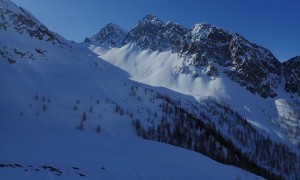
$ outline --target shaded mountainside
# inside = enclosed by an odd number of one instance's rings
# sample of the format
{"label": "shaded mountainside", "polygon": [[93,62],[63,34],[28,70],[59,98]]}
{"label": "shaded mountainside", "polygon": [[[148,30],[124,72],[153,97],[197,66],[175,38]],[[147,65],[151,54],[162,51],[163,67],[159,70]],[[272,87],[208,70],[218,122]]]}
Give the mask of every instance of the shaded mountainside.
{"label": "shaded mountainside", "polygon": [[270,138],[260,133],[237,112],[233,111],[230,107],[225,104],[221,104],[214,99],[208,99],[201,102],[200,104],[192,100],[182,101],[179,99],[175,99],[165,94],[161,94],[151,89],[142,87],[137,84],[131,87],[130,98],[138,98],[143,97],[159,104],[160,111],[154,112],[150,109],[139,108],[139,112],[145,115],[146,120],[141,120],[133,114],[131,110],[115,102],[117,113],[130,117],[138,135],[146,139],[154,140],[170,144],[192,150],[206,155],[213,159],[222,163],[234,165],[266,178],[271,179],[299,178],[297,172],[300,167],[298,163],[300,160],[300,156],[290,150],[285,144],[273,142]]}
{"label": "shaded mountainside", "polygon": [[124,39],[127,33],[128,32],[117,25],[112,23],[109,23],[97,33],[94,37],[90,38],[86,38],[84,42],[87,43],[96,42],[100,42],[109,46],[112,47],[120,46]]}
{"label": "shaded mountainside", "polygon": [[50,42],[57,43],[61,43],[58,38],[57,35],[50,31],[42,24],[28,12],[24,9],[20,7],[18,7],[12,3],[6,0],[0,0],[0,29],[4,30],[8,30],[13,29],[20,34],[29,34],[29,36],[33,37],[39,40],[52,41]]}
{"label": "shaded mountainside", "polygon": [[[272,125],[268,131],[256,126],[259,122],[252,123],[219,98],[204,96],[200,98],[159,86],[152,86],[132,80],[128,72],[104,60],[92,51],[90,44],[96,42],[117,50],[123,45],[133,43],[142,49],[162,52],[170,51],[184,58],[192,60],[190,66],[200,69],[206,69],[206,76],[217,77],[224,72],[230,79],[253,93],[260,94],[260,99],[276,96],[276,90],[282,78],[282,64],[266,49],[249,42],[239,34],[231,34],[210,24],[197,24],[190,30],[172,22],[163,22],[153,15],[146,15],[129,33],[116,25],[109,24],[93,37],[85,40],[85,44],[79,44],[66,41],[50,31],[30,14],[6,0],[1,0],[1,38],[5,38],[5,44],[1,44],[0,69],[0,83],[7,85],[0,90],[0,114],[5,117],[1,122],[1,129],[4,134],[13,136],[12,140],[1,135],[0,143],[10,145],[0,149],[6,162],[0,162],[0,167],[8,171],[14,168],[31,172],[49,170],[67,179],[72,165],[77,175],[82,176],[81,169],[87,171],[87,175],[93,174],[95,169],[103,171],[107,168],[107,173],[97,177],[109,178],[118,176],[123,177],[125,171],[127,179],[162,179],[168,176],[181,179],[194,178],[194,171],[190,171],[190,164],[202,162],[196,152],[191,156],[192,151],[184,151],[173,158],[168,157],[164,164],[162,158],[157,158],[181,149],[173,146],[185,148],[202,154],[210,158],[223,164],[215,165],[209,169],[214,171],[225,164],[233,165],[269,179],[299,179],[300,159],[299,150],[284,138],[270,137]],[[298,69],[293,66],[298,65],[297,57],[283,64],[285,77],[293,77],[290,82],[297,83]],[[137,137],[175,145],[168,148],[158,148],[161,144],[138,139]],[[141,53],[139,59],[151,58],[153,54]],[[25,141],[24,153],[32,156],[23,156],[17,147],[21,147]],[[48,59],[47,63],[33,63],[27,59],[43,60]],[[288,91],[293,93],[298,91],[292,84]],[[198,171],[208,167],[195,165]],[[127,53],[126,56],[134,58],[133,54]],[[186,155],[188,159],[193,159],[183,163]],[[19,177],[33,176],[27,173]],[[284,111],[281,116],[291,115]],[[180,171],[174,171],[172,164]],[[168,60],[167,56],[163,56],[163,60]],[[124,164],[129,166],[122,170]],[[178,167],[189,167],[183,170]],[[143,173],[137,176],[134,172]],[[283,101],[277,105],[285,105]],[[245,90],[248,96],[252,94]],[[157,167],[160,163],[164,167]],[[57,167],[62,163],[62,168]],[[167,174],[162,170],[168,170]]]}
{"label": "shaded mountainside", "polygon": [[180,48],[182,42],[185,38],[184,36],[188,30],[178,24],[170,22],[165,23],[160,20],[154,15],[146,15],[143,19],[139,21],[137,25],[132,29],[129,32],[124,40],[123,44],[134,43],[143,49],[150,49],[154,51],[160,51],[169,50],[169,49],[177,52]]}
{"label": "shaded mountainside", "polygon": [[285,89],[286,91],[297,95],[300,96],[300,56],[297,56],[283,63],[283,69],[285,80],[286,78]]}
{"label": "shaded mountainside", "polygon": [[[231,131],[229,127],[221,137],[230,139],[235,147],[231,153],[236,153],[241,162],[234,165],[248,168],[253,165],[256,173],[264,174],[271,179],[286,178],[290,172],[283,172],[288,169],[298,169],[297,160],[286,167],[278,168],[284,163],[284,159],[298,159],[297,153],[289,157],[283,157],[272,159],[282,153],[287,154],[288,146],[271,140],[265,133],[271,136],[271,131],[275,132],[276,136],[288,138],[293,144],[299,145],[299,108],[298,97],[289,100],[289,94],[283,91],[283,83],[289,81],[284,78],[285,69],[283,64],[279,62],[269,50],[250,42],[240,35],[230,33],[213,25],[205,23],[194,25],[190,30],[180,25],[172,22],[163,22],[153,15],[147,15],[134,27],[130,30],[123,40],[119,39],[120,46],[111,50],[104,48],[97,50],[97,44],[92,44],[92,49],[100,57],[125,70],[138,80],[142,82],[152,82],[145,78],[155,75],[167,81],[165,84],[155,81],[153,85],[169,87],[174,83],[167,80],[165,73],[160,73],[160,70],[173,73],[173,68],[180,69],[169,77],[175,80],[175,87],[183,85],[182,80],[189,81],[188,77],[193,76],[195,81],[191,81],[195,84],[200,81],[205,81],[200,88],[212,83],[229,78],[231,82],[223,86],[233,91],[230,83],[235,82],[234,88],[239,89],[228,93],[233,102],[228,102],[232,105],[223,114],[222,109],[227,107],[221,106],[217,103],[212,103],[211,110],[204,112],[209,118],[208,122],[219,121],[215,127],[222,127],[221,119],[225,120],[227,125],[235,129]],[[211,137],[215,145],[212,154],[204,140],[206,130],[201,134],[197,129],[197,121],[203,122],[205,118],[198,113],[194,116],[190,114],[181,115],[179,120],[176,115],[169,115],[182,108],[180,104],[167,111],[158,124],[149,124],[143,119],[139,121],[135,119],[133,124],[137,127],[137,133],[144,138],[163,142],[190,149],[205,154],[222,162],[233,163],[216,156],[221,153],[217,149],[227,148],[219,144],[222,140]],[[239,128],[237,124],[228,121],[239,119],[244,119],[245,123],[250,122],[250,129],[246,126]],[[272,123],[270,130],[259,125],[265,120]],[[235,112],[234,106],[241,106],[236,108],[239,112],[248,111],[243,116]],[[199,88],[199,92],[191,90],[187,93],[204,95]],[[173,53],[179,59],[167,57],[169,52]],[[239,90],[246,89],[247,93],[245,98]],[[259,127],[264,131],[249,130],[253,127]],[[247,102],[250,98],[256,99],[258,103]],[[269,172],[274,170],[274,174],[266,175],[264,169]],[[193,139],[198,136],[204,145]],[[139,54],[149,54],[149,58],[145,57]],[[222,91],[222,85],[216,84],[218,88]],[[217,129],[218,134],[226,128]],[[229,110],[234,115],[225,115]],[[245,102],[239,103],[234,101],[243,101],[243,98]],[[173,60],[179,63],[169,63]],[[145,64],[141,61],[151,61]],[[184,65],[189,65],[186,71]],[[151,122],[151,116],[146,120]],[[209,123],[208,127],[215,126]],[[166,117],[171,116],[171,121]],[[212,118],[219,113],[218,117]],[[204,74],[210,78],[203,77]],[[292,67],[297,69],[297,65]],[[207,87],[207,91],[212,90]],[[277,149],[281,152],[276,153]],[[280,172],[276,175],[275,171]],[[197,69],[191,72],[193,68]],[[211,106],[207,104],[203,106]],[[262,155],[259,151],[263,151]]]}
{"label": "shaded mountainside", "polygon": [[[145,16],[141,21],[127,33],[125,37],[123,33],[119,33],[121,28],[112,30],[108,34],[101,30],[97,35],[98,43],[105,44],[107,38],[103,40],[101,37],[106,36],[110,34],[114,37],[116,33],[121,35],[122,38],[112,38],[118,42],[112,42],[111,46],[116,46],[116,44],[123,45],[131,43],[135,44],[142,49],[149,49],[161,52],[169,50],[173,52],[178,53],[192,60],[191,66],[194,66],[200,70],[205,69],[209,77],[218,77],[219,71],[223,71],[233,81],[241,85],[254,94],[258,94],[264,98],[277,96],[277,92],[282,78],[282,65],[269,50],[260,46],[250,42],[238,34],[232,34],[222,29],[208,23],[197,24],[190,29],[188,29],[176,23],[170,22],[163,22],[157,17],[151,14]],[[216,66],[221,66],[225,68],[220,69]],[[197,78],[197,73],[193,75]],[[288,77],[286,80],[291,81]],[[287,91],[293,93],[293,91]]]}
{"label": "shaded mountainside", "polygon": [[[61,47],[66,47],[66,40],[57,34],[52,32],[38,20],[32,15],[27,11],[21,7],[16,6],[15,4],[7,0],[0,0],[0,29],[2,36],[0,47],[0,58],[1,56],[5,59],[11,64],[16,63],[18,58],[21,58],[28,61],[28,60],[33,61],[38,60],[47,60],[46,55],[48,50],[44,49],[43,45],[35,45],[42,41],[45,44],[58,45]],[[9,39],[17,34],[23,37],[19,41],[15,39]],[[27,41],[32,38],[34,39],[33,43],[28,43]],[[17,43],[13,43],[16,41]],[[30,50],[34,49],[34,51]]]}

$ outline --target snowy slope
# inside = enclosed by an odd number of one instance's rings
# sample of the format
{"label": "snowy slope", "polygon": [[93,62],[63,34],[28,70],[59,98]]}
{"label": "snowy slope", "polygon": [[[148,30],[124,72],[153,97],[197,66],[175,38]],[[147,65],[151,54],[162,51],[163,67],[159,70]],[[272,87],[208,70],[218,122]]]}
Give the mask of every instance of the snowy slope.
{"label": "snowy slope", "polygon": [[[0,160],[2,165],[13,164],[19,164],[23,167],[1,167],[0,172],[0,177],[7,179],[30,179],[57,178],[58,174],[64,179],[72,179],[81,178],[80,174],[92,179],[196,179],[200,177],[218,179],[221,175],[213,173],[217,171],[224,172],[221,176],[229,179],[239,177],[252,179],[259,178],[251,174],[233,167],[222,165],[200,154],[160,143],[151,142],[137,138],[129,119],[115,114],[114,108],[109,99],[121,102],[128,98],[124,85],[133,83],[125,72],[93,56],[86,47],[81,45],[73,45],[73,48],[54,46],[41,41],[26,39],[26,45],[30,40],[32,47],[43,47],[48,53],[42,58],[37,58],[32,62],[15,56],[16,64],[10,64],[3,58],[1,58],[1,84],[6,85],[0,90],[1,100],[1,144],[6,144],[0,151],[1,156]],[[11,47],[15,47],[20,51],[34,53],[34,48],[29,48],[22,44],[22,36],[12,36],[5,36],[17,39],[21,45],[5,44]],[[88,113],[83,132],[75,129],[79,125],[84,110]],[[55,172],[42,168],[49,166],[60,170]],[[101,133],[97,134],[96,129],[99,124],[101,128]],[[90,114],[91,106],[93,110]],[[75,105],[78,109],[74,110]]]}
{"label": "snowy slope", "polygon": [[[235,179],[239,177],[243,179],[262,179],[252,174],[233,167],[224,165],[216,162],[200,154],[180,148],[156,142],[143,140],[139,138],[121,135],[115,136],[112,135],[98,134],[94,131],[77,131],[71,128],[52,126],[34,122],[20,120],[18,121],[6,121],[1,123],[1,143],[6,143],[1,149],[1,165],[6,164],[18,164],[23,167],[4,167],[0,168],[0,179],[81,179],[83,174],[87,179],[200,179],[218,179],[222,178],[229,179]],[[42,168],[42,166],[50,166],[61,171],[61,173]]]}
{"label": "snowy slope", "polygon": [[[156,17],[152,15],[147,15],[129,32],[123,42],[123,46],[115,47],[109,47],[98,42],[90,43],[90,49],[102,59],[119,67],[129,73],[130,79],[157,87],[163,87],[185,95],[193,97],[199,103],[209,107],[206,100],[213,99],[220,104],[224,104],[232,110],[237,112],[251,124],[262,135],[272,139],[272,141],[281,144],[285,144],[298,154],[295,157],[299,156],[299,150],[296,146],[299,144],[299,127],[300,123],[299,118],[299,97],[286,91],[286,84],[290,81],[281,75],[281,65],[271,53],[271,52],[264,48],[251,43],[239,35],[232,35],[225,31],[208,24],[199,24],[194,26],[191,31],[190,40],[188,35],[184,41],[198,41],[201,47],[207,48],[207,42],[211,45],[206,51],[213,54],[208,55],[208,63],[203,59],[199,62],[199,51],[195,54],[189,54],[189,50],[183,53],[171,45],[164,45],[169,43],[169,38],[174,36],[178,37],[180,33],[186,33],[186,29],[177,25],[182,31],[171,31],[175,29],[170,28],[171,33],[164,33],[169,31],[163,28],[171,22],[165,23],[161,21]],[[245,133],[245,129],[241,130],[237,128],[236,133],[231,134],[230,126],[225,128],[219,120],[223,116],[215,117],[211,114],[211,119],[215,124],[217,129],[225,136],[233,140],[236,146],[242,149],[243,153],[250,153],[247,148],[253,148],[253,144],[247,147],[240,138],[236,138],[241,133]],[[227,38],[233,37],[230,45],[233,63],[227,59],[225,47],[223,43],[227,43]],[[144,138],[167,142],[151,135],[140,135]],[[159,124],[154,131],[154,135],[160,134],[158,129],[165,126],[168,130],[168,125]],[[298,68],[292,65],[291,71],[297,80]],[[143,130],[147,133],[152,132],[150,124]],[[258,157],[257,161],[263,166],[269,163],[262,163]],[[232,43],[236,43],[237,47],[231,47]],[[230,76],[237,71],[236,77]],[[207,56],[205,50],[202,56]],[[286,67],[284,72],[289,71]],[[257,89],[252,90],[252,86]],[[207,40],[212,38],[211,42]],[[210,109],[205,113],[209,113]],[[196,114],[200,112],[192,112]],[[254,69],[258,67],[261,69]]]}
{"label": "snowy slope", "polygon": [[[293,115],[298,113],[297,107],[286,95],[283,87],[277,98],[264,98],[241,87],[221,72],[218,76],[206,76],[211,67],[200,69],[193,66],[191,58],[183,57],[171,50],[160,51],[144,50],[134,44],[121,45],[127,32],[116,25],[111,24],[84,44],[70,42],[50,31],[28,13],[6,0],[1,0],[1,13],[8,12],[1,20],[0,33],[0,82],[2,86],[0,90],[0,143],[6,145],[0,149],[0,179],[41,179],[50,178],[75,179],[85,177],[92,179],[254,179],[261,179],[251,173],[232,166],[221,164],[213,160],[237,166],[267,177],[298,178],[299,160],[299,152],[294,145],[285,140],[284,130],[289,127],[276,127],[276,118],[280,116],[297,123],[297,118]],[[163,25],[168,35],[183,28],[179,25],[170,22]],[[29,19],[20,23],[13,17],[24,17]],[[150,16],[147,20],[159,26],[159,20],[152,21],[154,17]],[[140,136],[154,141],[143,140]],[[215,64],[218,69],[224,68]]]}
{"label": "snowy slope", "polygon": [[[180,57],[178,54],[167,51],[159,53],[158,51],[153,52],[149,50],[141,50],[133,44],[129,44],[119,48],[115,48],[109,49],[103,46],[92,46],[90,47],[92,51],[99,55],[99,57],[119,67],[128,72],[133,80],[156,86],[162,86],[184,94],[192,96],[199,100],[210,97],[214,97],[223,102],[230,105],[235,110],[242,114],[248,121],[276,139],[280,138],[289,139],[282,134],[286,134],[286,129],[277,127],[279,123],[281,107],[278,103],[281,98],[285,100],[283,106],[287,106],[286,109],[292,109],[293,102],[294,100],[289,98],[289,96],[283,92],[276,98],[271,98],[265,99],[246,90],[238,84],[233,82],[222,73],[220,73],[218,77],[206,77],[205,70],[201,71],[191,65],[191,60]],[[290,113],[293,118],[297,118],[298,112],[300,111],[295,110],[295,112]],[[290,139],[295,143],[299,141],[298,137],[294,137]],[[192,76],[197,73],[198,77]],[[219,65],[218,69],[223,69]],[[294,108],[294,109],[298,108],[296,104]]]}
{"label": "snowy slope", "polygon": [[[118,43],[125,46],[112,47],[98,41],[91,43],[90,49],[101,57],[128,72],[132,77],[135,80],[156,86],[162,86],[183,93],[194,96],[205,97],[214,97],[231,106],[251,122],[265,130],[272,136],[274,135],[281,138],[285,138],[296,145],[300,143],[299,128],[300,124],[299,117],[299,100],[297,82],[299,69],[296,57],[282,64],[275,58],[269,50],[248,41],[240,35],[236,34],[232,34],[213,25],[206,23],[197,24],[189,30],[173,22],[163,22],[153,15],[147,15],[130,30],[124,39],[119,39]],[[281,107],[292,110],[286,113],[287,115],[279,114],[282,112]]]}
{"label": "snowy slope", "polygon": [[[1,49],[0,64],[0,81],[1,85],[0,94],[0,141],[2,145],[0,149],[0,179],[78,179],[84,177],[91,179],[217,179],[221,177],[228,179],[240,178],[251,179],[259,179],[261,178],[238,168],[221,164],[198,153],[165,144],[145,140],[138,138],[131,123],[131,119],[116,113],[116,102],[128,107],[133,111],[137,111],[139,107],[147,107],[153,109],[158,109],[157,104],[150,103],[148,99],[143,98],[139,100],[128,97],[132,86],[140,84],[131,80],[128,73],[98,58],[84,45],[69,42],[55,34],[49,33],[53,35],[54,41],[45,39],[49,31],[40,39],[25,32],[29,28],[24,25],[22,33],[11,26],[7,28],[0,28]],[[8,1],[1,0],[1,10],[10,11],[13,16],[9,16],[3,22],[13,22],[10,18],[17,14],[25,16],[24,12]],[[31,21],[39,27],[43,26],[32,17]],[[168,90],[158,88],[158,91],[173,93]],[[144,115],[137,115],[140,119]]]}

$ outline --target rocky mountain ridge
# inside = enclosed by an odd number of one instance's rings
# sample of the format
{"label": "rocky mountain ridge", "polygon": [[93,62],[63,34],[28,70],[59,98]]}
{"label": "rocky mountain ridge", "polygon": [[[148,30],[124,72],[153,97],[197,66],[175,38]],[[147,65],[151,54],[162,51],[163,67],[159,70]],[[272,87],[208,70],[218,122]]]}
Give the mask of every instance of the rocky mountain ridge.
{"label": "rocky mountain ridge", "polygon": [[[291,84],[300,83],[300,81],[294,78],[292,83],[288,77],[291,72],[286,69],[285,63],[282,64],[269,50],[265,48],[250,42],[240,35],[235,33],[233,34],[227,31],[207,23],[196,24],[190,30],[174,22],[164,22],[154,15],[149,14],[139,21],[136,26],[131,29],[127,34],[120,28],[111,29],[109,33],[103,29],[95,36],[98,43],[103,44],[108,39],[113,39],[110,47],[121,46],[131,43],[136,44],[139,48],[162,52],[168,50],[186,57],[192,60],[191,65],[201,70],[205,70],[207,75],[211,77],[217,77],[220,71],[224,71],[231,80],[241,85],[254,94],[259,94],[262,98],[277,97],[277,92],[282,81],[282,76],[286,81],[285,88],[287,92],[299,94],[299,88],[290,88]],[[217,67],[219,66],[225,67],[222,70]],[[105,40],[100,37],[107,37]],[[297,72],[300,69],[296,66]],[[197,73],[193,75],[197,78]]]}
{"label": "rocky mountain ridge", "polygon": [[299,97],[300,95],[300,74],[300,56],[296,56],[296,57],[290,59],[282,64],[283,66],[283,73],[286,80],[285,87],[285,89],[287,92],[297,94]]}
{"label": "rocky mountain ridge", "polygon": [[58,35],[52,32],[45,26],[37,20],[37,19],[24,9],[20,7],[21,8],[16,8],[16,6],[13,6],[12,3],[5,0],[0,0],[0,15],[1,13],[0,22],[0,29],[6,30],[13,29],[20,34],[27,34],[27,32],[30,36],[40,40],[50,41],[54,43],[61,43],[59,39]]}

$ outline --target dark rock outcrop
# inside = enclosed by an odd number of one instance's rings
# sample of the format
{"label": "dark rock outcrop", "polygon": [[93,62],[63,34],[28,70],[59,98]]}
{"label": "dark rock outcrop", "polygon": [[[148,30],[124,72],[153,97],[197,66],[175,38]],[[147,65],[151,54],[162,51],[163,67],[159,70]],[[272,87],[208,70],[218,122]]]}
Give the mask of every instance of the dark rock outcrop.
{"label": "dark rock outcrop", "polygon": [[283,63],[283,73],[286,80],[285,85],[285,90],[290,93],[294,93],[300,96],[300,56],[297,56]]}

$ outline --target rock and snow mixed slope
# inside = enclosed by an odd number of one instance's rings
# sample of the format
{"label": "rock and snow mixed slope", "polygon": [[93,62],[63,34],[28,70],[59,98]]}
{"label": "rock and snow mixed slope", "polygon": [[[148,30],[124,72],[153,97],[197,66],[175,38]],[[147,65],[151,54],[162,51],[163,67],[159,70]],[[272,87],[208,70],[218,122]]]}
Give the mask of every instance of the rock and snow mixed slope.
{"label": "rock and snow mixed slope", "polygon": [[[219,65],[223,66],[222,72],[225,72],[230,79],[244,87],[253,93],[258,94],[263,97],[273,97],[277,95],[277,89],[281,79],[281,63],[274,57],[270,51],[262,47],[248,41],[240,35],[236,34],[232,34],[222,29],[207,23],[197,24],[190,29],[188,29],[176,23],[170,22],[163,22],[153,15],[146,15],[142,20],[126,34],[125,38],[118,38],[118,44],[124,45],[133,43],[143,50],[149,50],[161,52],[168,51],[179,53],[187,57],[191,60],[191,64],[200,69],[205,69],[208,76],[218,76],[220,70],[215,66]],[[105,31],[100,31],[97,35],[101,37]],[[202,75],[195,72],[194,76]],[[105,41],[97,41],[102,44]]]}
{"label": "rock and snow mixed slope", "polygon": [[266,49],[250,42],[238,34],[233,34],[209,24],[197,24],[189,30],[173,22],[164,23],[155,16],[147,15],[124,37],[117,39],[119,46],[108,46],[100,41],[90,43],[90,49],[101,58],[121,68],[130,74],[131,79],[157,87],[161,86],[193,97],[200,103],[212,97],[219,102],[229,105],[231,109],[237,112],[261,132],[276,142],[284,142],[289,141],[294,144],[299,144],[299,127],[300,123],[299,108],[299,97],[297,93],[297,85],[299,67],[295,66],[298,58],[294,58],[282,64]]}
{"label": "rock and snow mixed slope", "polygon": [[[27,13],[8,1],[1,0],[1,7],[2,25],[0,30],[1,42],[0,80],[1,84],[0,123],[1,141],[0,160],[0,177],[4,179],[37,179],[52,178],[75,179],[85,177],[93,179],[196,179],[200,177],[212,179],[220,179],[220,175],[213,172],[222,172],[222,176],[230,179],[239,177],[252,179],[260,178],[252,174],[231,166],[222,165],[200,154],[172,146],[140,139],[136,136],[130,119],[115,113],[115,101],[134,110],[139,101],[128,100],[130,89],[135,83],[130,80],[127,73],[99,59],[84,45],[74,44],[63,39],[45,28],[45,34],[41,36],[31,35],[31,26],[35,31],[45,27],[33,18],[29,18]],[[31,25],[24,24],[13,19],[13,17],[28,17]],[[150,103],[140,103],[141,107],[147,107]],[[21,23],[22,32],[15,28]],[[45,37],[53,37],[53,42]],[[83,121],[84,113],[86,117]]]}
{"label": "rock and snow mixed slope", "polygon": [[[282,64],[275,58],[269,50],[248,41],[240,35],[231,33],[206,23],[198,24],[189,29],[172,22],[163,22],[153,15],[147,15],[134,27],[129,31],[125,37],[114,39],[121,45],[117,46],[109,46],[101,41],[93,41],[91,49],[103,59],[108,61],[128,72],[134,80],[157,86],[167,87],[179,92],[194,96],[215,97],[220,99],[239,112],[250,121],[273,133],[274,132],[282,137],[282,134],[294,144],[300,144],[299,133],[300,120],[299,113],[299,105],[298,86],[299,80],[298,76],[299,68],[297,64],[299,58],[294,58]],[[288,115],[279,115],[280,107],[286,107],[293,110],[289,111]],[[103,31],[99,31],[98,35],[104,36]]]}
{"label": "rock and snow mixed slope", "polygon": [[[209,122],[213,122],[217,126],[217,130],[222,132],[223,136],[235,141],[235,145],[242,149],[243,153],[249,153],[248,148],[253,152],[256,143],[263,143],[259,146],[269,149],[266,151],[273,151],[272,149],[277,147],[270,147],[264,143],[269,143],[269,140],[256,141],[256,135],[252,134],[246,130],[247,125],[237,126],[238,120],[229,113],[227,115],[227,106],[241,115],[265,137],[270,137],[274,142],[285,143],[294,148],[286,139],[287,137],[293,140],[298,136],[286,136],[282,133],[286,130],[297,129],[297,117],[299,113],[296,105],[283,98],[271,98],[265,99],[257,95],[251,93],[246,89],[233,82],[223,74],[215,78],[210,78],[200,71],[203,75],[196,78],[191,74],[187,73],[182,73],[182,69],[187,69],[186,71],[192,71],[198,69],[189,69],[192,66],[187,66],[183,58],[178,58],[178,56],[170,52],[164,52],[160,53],[147,50],[141,50],[134,45],[129,44],[119,48],[108,49],[100,46],[90,46],[91,49],[103,59],[123,69],[128,72],[133,80],[151,85],[155,87],[163,87],[168,88],[185,95],[192,97],[202,105],[196,106],[197,102],[193,101],[193,105],[185,107],[188,109],[193,109],[191,113],[198,117],[202,110],[196,111],[206,106],[208,111],[204,111],[206,115],[210,117]],[[162,140],[157,137],[159,133],[154,133],[156,137],[142,136],[148,139],[153,139],[164,142],[168,142],[168,140]],[[182,108],[183,104],[187,104],[182,102],[177,105],[170,109]],[[213,103],[218,102],[217,104],[212,105],[205,100],[212,99]],[[153,128],[159,129],[163,127],[169,127],[162,124]],[[151,131],[151,124],[144,129],[147,132]],[[217,106],[225,104],[224,110]],[[226,122],[225,118],[237,122]],[[196,136],[191,133],[183,137]],[[265,161],[261,159],[257,159],[258,162]],[[191,128],[189,125],[181,125]],[[243,135],[243,138],[235,138]],[[278,156],[271,153],[273,157]],[[288,114],[293,115],[288,118]],[[176,119],[176,117],[171,117],[171,119]],[[189,146],[185,144],[179,146]],[[250,158],[255,160],[255,157]],[[175,98],[173,94],[171,97]],[[243,141],[248,142],[244,144]],[[177,145],[177,143],[170,143]]]}
{"label": "rock and snow mixed slope", "polygon": [[[224,178],[229,179],[256,179],[260,177],[235,167],[218,163],[214,159],[220,162],[237,166],[265,177],[297,179],[299,166],[298,150],[285,139],[286,135],[278,136],[289,126],[276,127],[271,123],[277,123],[276,118],[280,116],[287,118],[286,122],[290,127],[295,128],[291,122],[299,123],[294,115],[299,113],[296,104],[287,98],[282,85],[282,92],[275,98],[263,98],[257,94],[253,94],[231,79],[226,72],[226,66],[216,62],[202,67],[195,65],[195,55],[182,52],[179,45],[188,30],[180,31],[183,27],[175,23],[164,23],[154,16],[147,16],[132,30],[128,32],[113,24],[107,26],[92,38],[85,39],[87,44],[78,44],[70,42],[50,31],[26,11],[16,6],[8,0],[0,0],[1,19],[0,24],[0,82],[2,86],[0,92],[1,101],[0,106],[0,142],[5,145],[0,150],[0,177],[7,179],[30,179],[55,178],[73,179],[85,177],[92,179],[216,179]],[[169,37],[162,48],[156,47],[165,37]],[[163,33],[159,35],[155,34],[162,31],[149,26],[149,21],[157,28],[163,27]],[[174,146],[141,139],[137,136],[174,145]],[[157,38],[157,44],[147,47],[152,38]],[[145,29],[153,32],[141,34]],[[247,99],[240,101],[240,95]],[[133,31],[141,28],[141,32]],[[180,35],[174,37],[174,32]]]}

